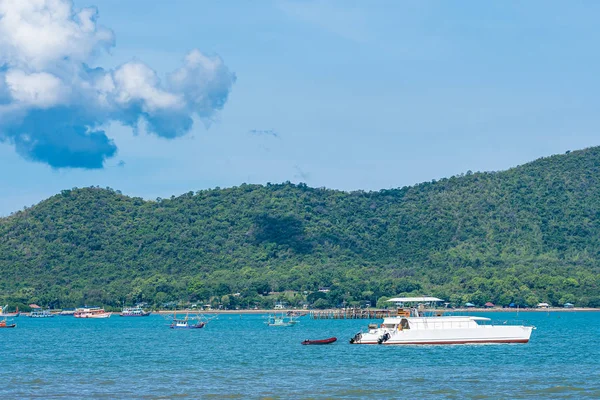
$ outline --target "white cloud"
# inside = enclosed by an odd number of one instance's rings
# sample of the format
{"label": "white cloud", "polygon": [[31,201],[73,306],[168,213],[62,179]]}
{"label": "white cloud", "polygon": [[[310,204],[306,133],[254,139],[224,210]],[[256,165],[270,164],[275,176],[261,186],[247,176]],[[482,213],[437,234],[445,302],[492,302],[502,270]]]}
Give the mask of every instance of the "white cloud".
{"label": "white cloud", "polygon": [[10,70],[6,73],[5,80],[6,84],[11,97],[17,102],[25,106],[29,106],[42,108],[46,108],[58,105],[67,97],[67,89],[63,84],[60,79],[53,75],[45,72],[28,74],[19,70]]}
{"label": "white cloud", "polygon": [[126,105],[140,101],[142,102],[142,109],[146,112],[152,112],[161,109],[179,109],[183,108],[183,100],[177,95],[168,92],[159,88],[159,80],[154,71],[144,64],[137,62],[129,62],[118,68],[114,73],[114,81],[116,85],[116,100],[119,104]]}
{"label": "white cloud", "polygon": [[[95,55],[115,45],[114,33],[96,24],[98,13],[95,8],[74,9],[72,0],[0,0],[0,115],[11,117],[0,119],[0,142],[7,141],[27,158],[59,167],[101,168],[105,159],[116,155],[116,146],[99,127],[111,121],[118,121],[137,130],[139,122],[152,133],[168,138],[184,135],[192,128],[194,114],[204,121],[211,121],[215,113],[223,108],[236,77],[226,66],[218,55],[208,56],[197,50],[192,50],[185,58],[182,66],[168,76],[167,84],[163,85],[153,69],[140,61],[128,62],[113,70],[88,67]],[[25,132],[31,140],[22,140]]]}
{"label": "white cloud", "polygon": [[95,22],[97,11],[93,8],[86,8],[74,14],[71,1],[65,0],[0,0],[0,64],[6,64],[11,67],[27,68],[36,71],[41,71],[59,64],[74,62],[84,62],[96,51],[114,46],[114,36],[111,30],[97,26]]}
{"label": "white cloud", "polygon": [[192,50],[185,58],[183,66],[169,75],[169,83],[171,89],[184,95],[193,111],[202,117],[210,117],[214,111],[222,109],[227,98],[226,90],[235,80],[235,76],[229,71],[220,57],[215,55],[211,57],[205,55],[198,50]]}

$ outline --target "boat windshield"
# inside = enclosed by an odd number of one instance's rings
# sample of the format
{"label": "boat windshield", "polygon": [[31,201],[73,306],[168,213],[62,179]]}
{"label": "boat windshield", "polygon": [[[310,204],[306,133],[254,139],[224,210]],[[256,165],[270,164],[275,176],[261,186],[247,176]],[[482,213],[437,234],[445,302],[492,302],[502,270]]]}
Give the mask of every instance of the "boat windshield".
{"label": "boat windshield", "polygon": [[426,297],[395,297],[386,301],[395,303],[398,308],[397,317],[423,317],[434,312],[436,316],[441,316],[443,311],[435,311],[437,304],[444,301],[444,300],[434,297],[424,296]]}
{"label": "boat windshield", "polygon": [[402,330],[410,329],[410,325],[407,319],[405,318],[403,318],[400,323],[399,326]]}

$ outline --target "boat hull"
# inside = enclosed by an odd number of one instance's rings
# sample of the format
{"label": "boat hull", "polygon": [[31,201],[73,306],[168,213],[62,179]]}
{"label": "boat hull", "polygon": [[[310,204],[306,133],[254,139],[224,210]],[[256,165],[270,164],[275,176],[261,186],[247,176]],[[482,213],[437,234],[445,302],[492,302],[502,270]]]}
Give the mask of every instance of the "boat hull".
{"label": "boat hull", "polygon": [[521,326],[493,326],[488,326],[470,329],[447,329],[425,330],[405,330],[399,331],[379,329],[358,335],[350,342],[353,344],[372,344],[395,345],[435,345],[468,344],[507,343],[528,343],[533,327]]}
{"label": "boat hull", "polygon": [[303,345],[325,345],[333,343],[337,341],[337,340],[338,339],[335,337],[330,338],[321,340],[306,340],[300,343]]}
{"label": "boat hull", "polygon": [[15,328],[16,326],[16,324],[11,324],[9,325],[0,325],[0,329],[5,328]]}
{"label": "boat hull", "polygon": [[185,326],[182,326],[170,325],[170,328],[173,329],[179,330],[196,329],[200,329],[204,327],[206,325],[203,323],[201,324]]}
{"label": "boat hull", "polygon": [[386,345],[444,345],[467,344],[502,344],[519,343],[523,344],[529,342],[529,339],[484,339],[480,340],[470,339],[466,339],[464,340],[460,340],[452,341],[448,340],[440,341],[401,341],[381,343],[375,342],[364,342],[352,343],[355,344],[371,344],[375,345],[379,344]]}
{"label": "boat hull", "polygon": [[88,315],[74,315],[75,318],[90,319],[101,319],[110,318],[111,314],[112,313],[105,313],[107,314]]}
{"label": "boat hull", "polygon": [[0,318],[6,318],[4,317],[10,318],[19,317],[21,313],[19,312],[15,312],[17,313],[0,313]]}
{"label": "boat hull", "polygon": [[146,317],[150,315],[151,313],[149,312],[147,313],[131,315],[133,314],[126,314],[120,313],[119,316],[124,317]]}

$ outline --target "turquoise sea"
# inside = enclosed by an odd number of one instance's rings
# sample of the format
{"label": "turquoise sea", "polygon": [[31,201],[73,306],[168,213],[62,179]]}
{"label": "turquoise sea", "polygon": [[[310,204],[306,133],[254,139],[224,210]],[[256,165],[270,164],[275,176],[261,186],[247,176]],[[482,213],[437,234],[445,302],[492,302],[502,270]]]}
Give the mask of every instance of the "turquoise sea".
{"label": "turquoise sea", "polygon": [[[600,312],[522,312],[478,314],[497,320],[522,319],[537,327],[528,344],[425,346],[357,346],[348,344],[349,338],[368,324],[369,320],[312,320],[306,315],[295,327],[275,328],[266,326],[261,315],[221,315],[201,330],[178,331],[169,329],[163,317],[155,315],[145,318],[123,318],[115,315],[106,320],[84,320],[67,317],[45,319],[15,318],[17,329],[0,329],[0,398],[123,398],[132,399],[241,398],[343,398],[442,398],[455,399],[540,398],[600,398]],[[339,341],[329,346],[301,346],[301,340],[326,338],[337,336]]]}

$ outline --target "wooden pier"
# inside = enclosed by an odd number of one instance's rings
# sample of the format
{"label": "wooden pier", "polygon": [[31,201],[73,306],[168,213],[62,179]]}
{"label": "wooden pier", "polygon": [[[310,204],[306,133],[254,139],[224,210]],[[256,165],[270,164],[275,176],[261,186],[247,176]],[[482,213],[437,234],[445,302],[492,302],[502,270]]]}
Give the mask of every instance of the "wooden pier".
{"label": "wooden pier", "polygon": [[314,310],[310,312],[310,318],[313,319],[382,319],[386,317],[395,316],[397,311],[393,310],[377,310],[361,309],[347,308],[344,309],[316,311]]}

